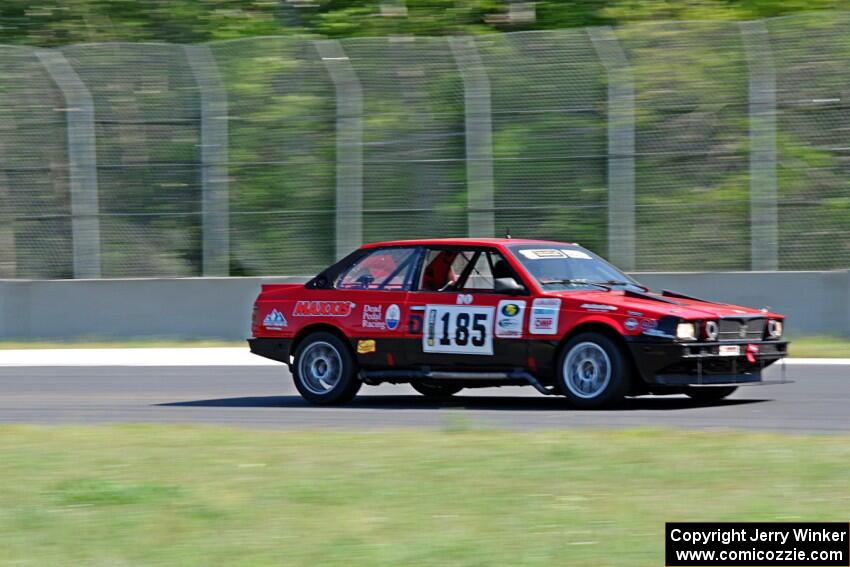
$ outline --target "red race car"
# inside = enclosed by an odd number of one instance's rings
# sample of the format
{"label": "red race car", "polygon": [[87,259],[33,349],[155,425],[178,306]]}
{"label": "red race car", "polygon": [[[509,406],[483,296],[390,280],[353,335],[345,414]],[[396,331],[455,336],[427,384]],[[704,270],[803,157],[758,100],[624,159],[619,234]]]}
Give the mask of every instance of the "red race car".
{"label": "red race car", "polygon": [[786,355],[788,342],[782,339],[783,316],[776,313],[697,299],[673,292],[654,293],[591,252],[576,245],[543,240],[495,239],[436,239],[384,242],[365,245],[303,284],[264,285],[253,308],[251,352],[288,364],[301,396],[318,405],[349,402],[364,384],[407,383],[426,396],[447,397],[465,388],[529,384],[544,394],[562,394],[578,407],[600,407],[631,395],[681,393],[700,399],[720,399],[732,393],[740,383],[762,382],[762,370]]}

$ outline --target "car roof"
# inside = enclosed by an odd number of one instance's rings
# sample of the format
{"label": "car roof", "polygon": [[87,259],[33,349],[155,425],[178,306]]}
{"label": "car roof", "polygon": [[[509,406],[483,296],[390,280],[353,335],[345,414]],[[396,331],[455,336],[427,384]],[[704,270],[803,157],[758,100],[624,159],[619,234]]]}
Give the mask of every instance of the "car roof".
{"label": "car roof", "polygon": [[484,246],[503,245],[524,245],[528,244],[549,245],[553,244],[577,246],[579,244],[545,240],[504,238],[435,238],[429,239],[398,240],[368,243],[361,247],[368,249],[389,246],[420,246],[439,245],[443,246],[450,245]]}

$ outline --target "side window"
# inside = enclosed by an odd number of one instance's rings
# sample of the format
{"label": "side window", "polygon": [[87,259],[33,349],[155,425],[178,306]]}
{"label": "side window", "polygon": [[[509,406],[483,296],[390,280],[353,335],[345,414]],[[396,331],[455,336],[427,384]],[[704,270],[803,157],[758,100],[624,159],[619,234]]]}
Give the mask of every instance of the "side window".
{"label": "side window", "polygon": [[472,291],[491,292],[495,291],[495,282],[496,278],[514,277],[513,271],[508,263],[498,252],[490,251],[486,251],[479,254],[468,276],[458,289],[465,291]]}
{"label": "side window", "polygon": [[378,290],[393,291],[405,291],[411,288],[413,274],[416,264],[417,252],[416,248],[386,248],[376,250],[358,260],[342,273],[336,283],[338,289]]}
{"label": "side window", "polygon": [[490,291],[494,290],[494,286],[491,263],[490,254],[485,252],[480,254],[462,287],[463,290],[469,290]]}
{"label": "side window", "polygon": [[426,255],[418,290],[424,291],[446,291],[453,290],[453,286],[461,276],[469,263],[474,257],[475,252],[469,251],[445,250],[429,250]]}

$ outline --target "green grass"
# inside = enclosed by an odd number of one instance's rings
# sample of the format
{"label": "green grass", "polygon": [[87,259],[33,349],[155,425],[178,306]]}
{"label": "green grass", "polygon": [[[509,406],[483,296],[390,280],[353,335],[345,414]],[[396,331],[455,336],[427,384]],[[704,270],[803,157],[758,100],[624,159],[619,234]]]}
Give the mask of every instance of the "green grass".
{"label": "green grass", "polygon": [[[196,348],[213,347],[243,347],[247,349],[245,341],[176,339],[157,339],[111,340],[100,338],[93,338],[65,342],[53,341],[0,341],[0,349],[45,349],[68,348],[169,348],[192,347]],[[845,338],[834,336],[808,336],[791,338],[790,356],[806,358],[850,358],[850,338]]]}
{"label": "green grass", "polygon": [[809,336],[805,337],[791,338],[791,343],[789,347],[789,353],[791,357],[814,358],[850,358],[850,338],[833,336]]}
{"label": "green grass", "polygon": [[390,431],[359,433],[318,431],[276,432],[177,426],[115,426],[92,428],[45,428],[10,426],[0,427],[0,565],[155,565],[348,566],[453,565],[457,566],[662,565],[664,521],[680,520],[846,520],[850,502],[850,437],[649,430],[533,432],[478,431],[461,428],[430,432]]}

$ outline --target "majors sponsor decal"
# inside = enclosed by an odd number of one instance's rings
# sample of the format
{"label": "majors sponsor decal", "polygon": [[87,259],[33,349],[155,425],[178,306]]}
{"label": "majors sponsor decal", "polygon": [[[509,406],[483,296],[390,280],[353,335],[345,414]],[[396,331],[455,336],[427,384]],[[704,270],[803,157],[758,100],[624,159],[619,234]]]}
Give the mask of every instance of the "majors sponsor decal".
{"label": "majors sponsor decal", "polygon": [[538,298],[533,300],[529,325],[529,330],[531,334],[552,335],[557,334],[561,299],[557,298]]}
{"label": "majors sponsor decal", "polygon": [[367,354],[376,352],[376,340],[372,339],[357,340],[357,354]]}
{"label": "majors sponsor decal", "polygon": [[526,305],[526,301],[522,300],[501,300],[497,308],[495,334],[497,338],[518,338],[522,336],[524,316]]}
{"label": "majors sponsor decal", "polygon": [[277,309],[273,309],[269,314],[267,314],[263,320],[263,327],[272,330],[279,330],[288,326],[288,323],[285,317]]}
{"label": "majors sponsor decal", "polygon": [[293,309],[292,315],[298,317],[319,317],[323,316],[334,317],[345,317],[351,314],[352,310],[356,305],[348,301],[297,301]]}

